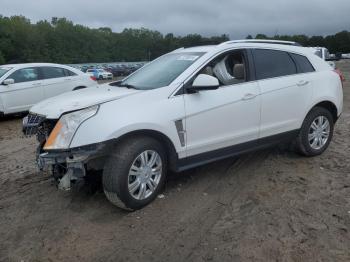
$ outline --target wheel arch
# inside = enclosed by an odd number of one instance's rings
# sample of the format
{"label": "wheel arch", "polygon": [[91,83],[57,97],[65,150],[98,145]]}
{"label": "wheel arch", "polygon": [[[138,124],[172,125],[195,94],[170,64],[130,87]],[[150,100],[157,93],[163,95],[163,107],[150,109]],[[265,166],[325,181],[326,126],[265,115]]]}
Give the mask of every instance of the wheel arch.
{"label": "wheel arch", "polygon": [[326,109],[331,113],[333,117],[334,123],[338,120],[338,110],[335,104],[332,102],[328,100],[324,100],[324,101],[319,102],[312,107],[308,112],[309,113],[313,108],[317,107],[321,107]]}
{"label": "wheel arch", "polygon": [[124,134],[115,140],[115,144],[116,146],[120,143],[128,139],[140,136],[153,138],[161,143],[164,147],[166,151],[166,155],[168,163],[168,166],[170,170],[175,171],[177,166],[178,159],[178,155],[175,146],[171,140],[168,136],[158,131],[149,129],[142,129],[140,130],[131,131],[129,132]]}

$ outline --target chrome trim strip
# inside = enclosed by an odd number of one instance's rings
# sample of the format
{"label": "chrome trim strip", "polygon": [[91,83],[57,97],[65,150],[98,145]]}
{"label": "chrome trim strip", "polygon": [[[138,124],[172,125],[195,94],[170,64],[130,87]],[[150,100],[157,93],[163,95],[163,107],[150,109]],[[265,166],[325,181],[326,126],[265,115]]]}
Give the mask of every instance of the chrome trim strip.
{"label": "chrome trim strip", "polygon": [[182,148],[183,147],[185,146],[185,135],[186,131],[184,129],[183,124],[183,120],[181,119],[180,120],[176,120],[175,123],[175,124],[179,138]]}

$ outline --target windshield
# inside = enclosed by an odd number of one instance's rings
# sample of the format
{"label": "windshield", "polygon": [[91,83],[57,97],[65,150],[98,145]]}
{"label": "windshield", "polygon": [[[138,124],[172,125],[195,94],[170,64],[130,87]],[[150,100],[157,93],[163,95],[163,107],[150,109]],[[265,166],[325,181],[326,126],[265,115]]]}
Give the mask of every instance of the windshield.
{"label": "windshield", "polygon": [[0,67],[0,77],[1,77],[7,72],[13,68],[7,67]]}
{"label": "windshield", "polygon": [[167,86],[173,81],[191,65],[200,57],[205,53],[198,52],[188,52],[184,53],[171,53],[163,56],[142,68],[125,80],[118,85],[123,86],[128,86],[137,89],[145,90],[158,88],[162,87]]}

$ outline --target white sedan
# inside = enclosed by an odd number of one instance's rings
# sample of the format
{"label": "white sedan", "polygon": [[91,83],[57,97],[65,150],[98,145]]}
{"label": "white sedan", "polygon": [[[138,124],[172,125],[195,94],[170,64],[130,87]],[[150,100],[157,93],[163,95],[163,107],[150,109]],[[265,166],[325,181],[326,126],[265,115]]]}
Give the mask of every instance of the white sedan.
{"label": "white sedan", "polygon": [[95,81],[81,71],[71,67],[57,64],[39,63],[34,63],[32,64],[26,64],[4,65],[0,66],[0,115],[4,115],[9,114],[28,111],[33,105],[43,100],[60,94],[65,92],[89,87],[98,85]]}
{"label": "white sedan", "polygon": [[109,72],[104,70],[105,69],[88,69],[86,73],[91,77],[97,80],[109,79],[113,79],[113,74]]}

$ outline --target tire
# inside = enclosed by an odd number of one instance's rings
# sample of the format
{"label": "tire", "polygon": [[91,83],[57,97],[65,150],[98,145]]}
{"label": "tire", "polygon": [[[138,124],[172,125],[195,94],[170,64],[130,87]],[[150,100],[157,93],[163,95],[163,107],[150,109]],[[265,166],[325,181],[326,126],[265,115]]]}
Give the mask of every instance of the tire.
{"label": "tire", "polygon": [[98,80],[103,80],[103,76],[101,75],[99,75]]}
{"label": "tire", "polygon": [[[311,157],[319,155],[323,153],[328,147],[331,141],[333,136],[334,124],[334,120],[332,114],[326,109],[322,107],[314,107],[308,114],[304,120],[299,134],[296,140],[296,146],[299,153],[305,156]],[[329,124],[329,128],[319,130],[318,133],[321,134],[322,142],[317,142],[317,138],[312,139],[312,137],[318,132],[313,132],[314,130],[315,124],[319,123],[320,119],[326,119]],[[326,141],[324,141],[326,134],[328,129],[328,136]],[[324,120],[320,121],[324,124],[320,126],[326,126],[325,124],[325,120]]]}
{"label": "tire", "polygon": [[[113,204],[121,208],[131,211],[140,209],[153,201],[157,196],[164,184],[167,170],[167,160],[164,148],[157,140],[147,137],[137,137],[135,138],[131,138],[124,141],[116,147],[106,162],[103,173],[102,181],[105,194],[108,200]],[[141,154],[146,155],[150,164],[154,151],[158,155],[153,159],[157,159],[153,165],[142,167],[142,159]],[[137,183],[145,184],[145,189],[141,191],[142,186],[140,185],[139,189],[134,192],[130,192],[129,187],[132,184],[139,184]],[[140,171],[131,171],[132,165],[134,169],[136,166]],[[152,170],[157,170],[157,175],[152,175],[154,171]],[[138,174],[137,176],[129,175],[129,173]],[[154,186],[153,193],[150,186]],[[152,178],[152,182],[150,181],[150,177]]]}

